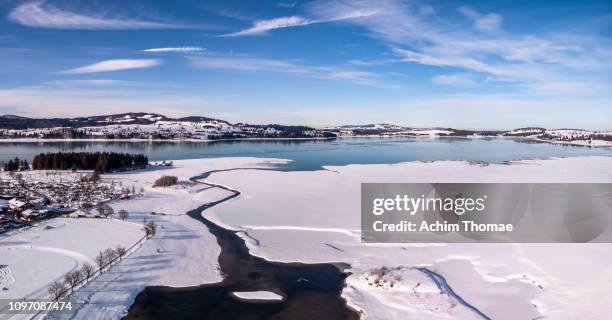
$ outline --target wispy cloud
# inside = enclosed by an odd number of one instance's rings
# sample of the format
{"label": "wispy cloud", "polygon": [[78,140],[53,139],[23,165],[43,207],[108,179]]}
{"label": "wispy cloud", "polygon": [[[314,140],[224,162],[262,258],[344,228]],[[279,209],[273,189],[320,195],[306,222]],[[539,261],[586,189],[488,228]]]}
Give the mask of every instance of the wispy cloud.
{"label": "wispy cloud", "polygon": [[459,67],[476,71],[486,72],[494,74],[498,74],[502,72],[493,67],[483,62],[470,58],[462,58],[453,57],[451,58],[434,56],[405,49],[394,49],[394,52],[401,56],[401,60],[421,64],[433,66],[448,66]]}
{"label": "wispy cloud", "polygon": [[225,56],[221,55],[212,55],[210,56],[192,58],[191,63],[194,67],[209,69],[217,69],[241,71],[259,71],[278,72],[294,74],[308,74],[313,73],[309,69],[289,60],[280,60],[261,58],[253,56],[237,55],[229,55]]}
{"label": "wispy cloud", "polygon": [[66,70],[59,73],[64,74],[79,74],[92,73],[114,71],[130,69],[143,68],[147,68],[156,66],[161,64],[161,60],[155,59],[115,59],[113,60],[107,60],[88,65],[82,67]]}
{"label": "wispy cloud", "polygon": [[347,69],[336,67],[307,65],[295,60],[289,60],[271,59],[245,55],[209,55],[190,58],[191,63],[194,67],[204,69],[214,69],[244,72],[265,72],[323,79],[341,80],[353,83],[365,85],[381,85],[377,80],[378,74],[361,70]]}
{"label": "wispy cloud", "polygon": [[165,53],[169,52],[176,53],[191,53],[202,52],[206,50],[206,48],[196,47],[190,46],[187,46],[183,47],[173,47],[151,48],[142,50],[143,52],[158,53]]}
{"label": "wispy cloud", "polygon": [[458,11],[467,17],[473,20],[473,25],[474,29],[484,32],[490,32],[499,30],[502,24],[502,18],[500,15],[493,13],[486,14],[482,14],[472,8],[468,6],[463,6],[458,9]]}
{"label": "wispy cloud", "polygon": [[82,13],[60,9],[42,0],[36,1],[26,2],[15,7],[8,15],[8,19],[14,22],[25,26],[39,28],[64,29],[104,29],[108,30],[129,29],[157,29],[186,28],[189,26],[158,21],[152,21],[95,14]]}
{"label": "wispy cloud", "polygon": [[297,2],[279,2],[277,5],[277,7],[286,8],[293,8],[297,6],[298,5]]}
{"label": "wispy cloud", "polygon": [[290,27],[299,26],[303,26],[317,22],[310,20],[297,16],[289,16],[287,17],[281,17],[267,20],[263,20],[255,21],[252,27],[241,31],[224,35],[225,36],[235,36],[254,35],[263,33],[271,30]]}
{"label": "wispy cloud", "polygon": [[370,16],[376,14],[376,9],[369,9],[367,10],[355,10],[343,12],[339,12],[335,15],[326,17],[321,19],[313,19],[300,16],[287,16],[264,20],[258,20],[253,23],[252,27],[237,32],[221,35],[230,37],[237,36],[258,35],[272,30],[291,27],[304,26],[312,24],[326,23],[330,22],[354,19]]}
{"label": "wispy cloud", "polygon": [[473,87],[477,85],[472,77],[466,74],[442,74],[432,78],[432,82],[442,85],[454,86],[461,87]]}
{"label": "wispy cloud", "polygon": [[45,82],[49,85],[70,86],[78,86],[82,85],[89,86],[114,86],[122,84],[125,84],[125,81],[113,79],[77,79],[73,80],[56,80]]}
{"label": "wispy cloud", "polygon": [[[333,0],[331,1],[315,1],[306,6],[307,15],[314,20],[321,20],[340,15],[345,12],[367,12],[375,9],[376,14],[365,16],[359,19],[352,19],[347,22],[364,28],[369,36],[388,45],[400,60],[408,63],[426,65],[439,68],[446,74],[451,69],[460,69],[466,72],[482,73],[488,76],[484,79],[510,81],[521,84],[515,88],[530,88],[553,82],[576,82],[585,83],[597,81],[597,75],[602,78],[612,67],[608,57],[612,54],[612,46],[608,40],[584,35],[558,32],[554,34],[518,34],[502,29],[503,17],[496,13],[482,13],[471,7],[456,8],[470,24],[467,28],[463,20],[434,18],[435,10],[422,10],[416,5],[396,0]],[[354,63],[364,65],[360,60]]]}

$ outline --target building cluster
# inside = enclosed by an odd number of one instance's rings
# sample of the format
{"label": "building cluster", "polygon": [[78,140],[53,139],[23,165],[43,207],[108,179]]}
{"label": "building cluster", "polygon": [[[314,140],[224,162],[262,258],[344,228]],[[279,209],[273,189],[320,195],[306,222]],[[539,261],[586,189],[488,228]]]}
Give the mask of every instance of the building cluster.
{"label": "building cluster", "polygon": [[86,174],[67,172],[45,172],[10,174],[5,172],[0,174],[0,232],[22,227],[38,220],[69,214],[86,215],[95,217],[96,213],[91,208],[111,200],[127,198],[136,193],[133,187],[127,187],[115,182],[103,180],[95,182],[88,181]]}
{"label": "building cluster", "polygon": [[26,129],[0,129],[0,138],[23,138],[44,139],[49,138],[72,139],[76,138],[85,139],[220,139],[243,138],[301,138],[324,137],[324,132],[312,128],[301,126],[259,125],[253,125],[241,123],[235,124],[230,124],[224,121],[209,119],[197,121],[176,121],[162,120],[147,124],[134,123],[127,121],[116,121],[110,124],[74,128],[70,127],[61,127]]}

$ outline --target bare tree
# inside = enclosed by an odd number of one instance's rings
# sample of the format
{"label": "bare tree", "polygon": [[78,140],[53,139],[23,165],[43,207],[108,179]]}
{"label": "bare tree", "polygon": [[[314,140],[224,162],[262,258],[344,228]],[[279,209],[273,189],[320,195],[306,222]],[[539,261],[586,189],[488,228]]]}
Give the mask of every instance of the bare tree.
{"label": "bare tree", "polygon": [[156,225],[153,221],[149,221],[143,226],[143,230],[145,231],[146,236],[150,238],[151,237],[155,236],[156,232]]}
{"label": "bare tree", "polygon": [[106,263],[106,259],[104,254],[102,252],[98,252],[100,253],[95,257],[95,261],[99,268],[101,273],[103,267],[104,267]]}
{"label": "bare tree", "polygon": [[117,254],[117,255],[120,259],[125,255],[127,251],[125,247],[118,245],[115,250]]}
{"label": "bare tree", "polygon": [[91,264],[87,263],[84,263],[81,268],[81,272],[86,281],[89,281],[94,272],[94,268]]}
{"label": "bare tree", "polygon": [[113,214],[114,214],[114,210],[111,206],[104,204],[98,204],[96,207],[97,212],[98,210],[99,215],[107,218]]}
{"label": "bare tree", "polygon": [[55,300],[59,299],[65,290],[66,289],[63,283],[59,281],[56,281],[51,284],[48,288],[48,292],[53,298]]}
{"label": "bare tree", "polygon": [[114,210],[111,206],[107,205],[105,205],[104,208],[104,213],[103,215],[107,218],[113,215],[114,214]]}
{"label": "bare tree", "polygon": [[70,288],[71,292],[73,291],[75,285],[80,281],[82,277],[80,271],[76,270],[74,271],[68,272],[64,277],[64,282],[66,286]]}
{"label": "bare tree", "polygon": [[109,248],[105,250],[104,253],[103,253],[106,259],[107,263],[109,263],[113,261],[117,256],[117,252],[113,249],[111,248]]}
{"label": "bare tree", "polygon": [[128,218],[128,212],[126,210],[122,209],[121,210],[120,209],[118,213],[120,218],[120,219],[124,220]]}

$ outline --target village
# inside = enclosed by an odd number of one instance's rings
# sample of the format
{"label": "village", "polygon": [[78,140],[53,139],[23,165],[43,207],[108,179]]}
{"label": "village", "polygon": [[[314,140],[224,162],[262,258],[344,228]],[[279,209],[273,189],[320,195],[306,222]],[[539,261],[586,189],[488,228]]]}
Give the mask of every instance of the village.
{"label": "village", "polygon": [[69,217],[76,218],[80,217],[95,218],[106,217],[113,214],[112,208],[105,203],[113,200],[126,199],[142,193],[142,190],[136,191],[134,186],[127,186],[109,179],[93,174],[89,171],[33,170],[29,171],[5,171],[0,173],[0,233],[28,226],[38,221],[55,217]]}

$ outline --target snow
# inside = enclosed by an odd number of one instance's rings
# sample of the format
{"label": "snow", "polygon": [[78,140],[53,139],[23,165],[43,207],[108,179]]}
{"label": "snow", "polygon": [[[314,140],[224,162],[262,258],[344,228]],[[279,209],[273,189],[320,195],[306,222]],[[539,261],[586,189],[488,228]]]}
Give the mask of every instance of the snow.
{"label": "snow", "polygon": [[284,298],[280,295],[273,292],[267,291],[248,291],[244,292],[234,292],[231,294],[240,299],[247,300],[259,300],[278,301],[282,301]]}
{"label": "snow", "polygon": [[436,129],[415,129],[407,131],[408,133],[420,136],[436,136],[452,134],[453,132],[452,130]]}
{"label": "snow", "polygon": [[[596,319],[607,318],[612,312],[608,299],[612,274],[607,270],[612,262],[609,244],[367,244],[360,242],[359,188],[363,182],[612,182],[612,157],[579,157],[543,160],[527,160],[506,165],[473,164],[459,161],[415,162],[387,165],[327,166],[325,170],[287,172],[264,170],[239,170],[216,172],[204,180],[240,190],[242,195],[207,210],[207,215],[220,224],[240,232],[253,254],[275,261],[322,262],[343,262],[351,264],[343,295],[351,306],[362,313],[364,319],[479,319],[477,314],[448,295],[441,293],[432,279],[414,267],[425,267],[444,276],[456,293],[492,319],[531,319],[542,316],[553,319],[564,318]],[[133,200],[116,202],[113,208],[129,210],[129,221],[141,223],[144,217],[159,224],[158,233],[137,251],[73,295],[74,300],[86,303],[70,317],[74,319],[115,319],[123,316],[139,292],[149,285],[190,286],[221,281],[217,261],[219,250],[216,241],[203,224],[185,215],[187,211],[207,202],[220,199],[228,195],[227,191],[186,182],[188,178],[206,171],[239,168],[262,168],[287,162],[287,160],[248,158],[221,158],[174,161],[174,166],[112,175],[116,181],[145,188],[145,196]],[[177,176],[182,183],[177,187],[151,188],[152,182],[162,174]],[[239,292],[235,297],[257,299],[283,293]],[[0,281],[11,282],[10,277],[0,266]],[[51,319],[67,317],[53,314]],[[388,271],[381,275],[382,268]]]}
{"label": "snow", "polygon": [[526,128],[519,128],[509,131],[510,134],[515,134],[513,135],[520,134],[527,134],[527,133],[535,135],[544,133],[547,130],[543,128],[533,127],[528,127]]}
{"label": "snow", "polygon": [[596,147],[612,147],[611,136],[612,138],[612,132],[608,131],[590,131],[579,129],[553,129],[551,130],[546,130],[545,135],[549,137],[545,139],[538,139],[538,140],[552,143],[576,145]]}
{"label": "snow", "polygon": [[[128,221],[142,223],[144,219],[155,222],[158,227],[156,235],[144,243],[142,247],[83,288],[79,289],[70,297],[79,303],[79,308],[72,315],[60,314],[51,314],[50,319],[117,319],[125,315],[137,295],[147,286],[159,285],[181,287],[220,282],[222,278],[218,269],[218,257],[220,249],[215,238],[202,223],[186,215],[188,211],[196,208],[203,204],[221,199],[229,195],[228,191],[216,187],[210,188],[200,184],[189,183],[188,179],[209,170],[219,170],[235,168],[268,168],[273,165],[286,163],[286,160],[258,158],[219,158],[215,159],[177,160],[172,167],[157,166],[149,169],[105,176],[119,182],[124,186],[134,185],[136,189],[143,187],[146,195],[127,201],[119,201],[112,204],[116,212],[122,208],[129,212]],[[152,183],[162,175],[171,175],[179,177],[179,185],[165,188],[153,188]]]}
{"label": "snow", "polygon": [[[345,262],[351,265],[343,294],[354,308],[363,312],[365,319],[397,319],[416,318],[439,319],[459,318],[464,319],[478,318],[477,314],[465,307],[432,292],[433,282],[410,268],[424,266],[443,275],[458,294],[492,319],[537,318],[535,317],[598,319],[604,314],[612,314],[612,309],[606,301],[609,296],[608,284],[612,282],[612,274],[603,269],[612,264],[609,244],[362,244],[359,234],[360,222],[360,182],[612,182],[612,157],[578,157],[545,160],[527,160],[506,165],[496,164],[474,164],[459,161],[415,162],[387,165],[365,165],[327,166],[324,170],[308,172],[287,172],[252,170],[241,170],[213,173],[207,181],[229,186],[242,192],[242,196],[210,209],[213,221],[230,228],[247,232],[240,233],[253,253],[273,261],[326,262]],[[402,277],[398,290],[369,285],[367,276],[380,267],[399,268],[392,275]],[[412,296],[403,294],[419,282],[425,287]]]}
{"label": "snow", "polygon": [[76,219],[59,218],[39,223],[35,226],[7,233],[0,238],[0,259],[2,266],[0,285],[7,290],[0,290],[0,298],[4,299],[31,298],[44,298],[48,295],[47,288],[52,282],[62,279],[64,275],[85,263],[89,263],[95,266],[94,258],[99,252],[109,248],[114,248],[119,245],[128,248],[141,239],[144,235],[140,225],[111,219]]}

